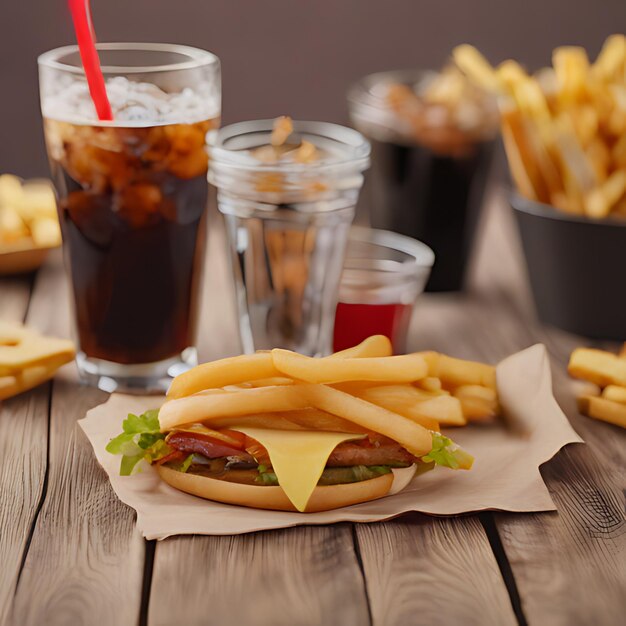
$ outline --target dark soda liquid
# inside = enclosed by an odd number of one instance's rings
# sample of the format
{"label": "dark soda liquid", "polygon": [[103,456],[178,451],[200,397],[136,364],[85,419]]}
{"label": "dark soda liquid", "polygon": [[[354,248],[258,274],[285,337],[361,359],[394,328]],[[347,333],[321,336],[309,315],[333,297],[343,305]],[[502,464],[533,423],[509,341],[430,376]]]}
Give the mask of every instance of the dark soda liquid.
{"label": "dark soda liquid", "polygon": [[53,120],[44,120],[52,174],[59,198],[59,210],[66,262],[70,274],[80,350],[90,357],[123,364],[151,363],[174,357],[195,343],[199,287],[205,250],[208,158],[205,149],[205,137],[213,121],[142,128],[118,128],[74,125]]}
{"label": "dark soda liquid", "polygon": [[495,144],[494,140],[470,142],[461,153],[447,154],[419,144],[404,144],[371,139],[371,168],[367,176],[364,194],[372,227],[395,231],[424,242],[435,251],[435,263],[425,290],[432,291],[460,290],[463,285],[477,226]]}
{"label": "dark soda liquid", "polygon": [[333,345],[333,351],[337,352],[354,346],[373,335],[379,334],[387,336],[392,343],[394,354],[401,354],[405,352],[407,334],[413,306],[408,304],[395,303],[377,304],[346,303],[340,301],[337,306],[335,318]]}

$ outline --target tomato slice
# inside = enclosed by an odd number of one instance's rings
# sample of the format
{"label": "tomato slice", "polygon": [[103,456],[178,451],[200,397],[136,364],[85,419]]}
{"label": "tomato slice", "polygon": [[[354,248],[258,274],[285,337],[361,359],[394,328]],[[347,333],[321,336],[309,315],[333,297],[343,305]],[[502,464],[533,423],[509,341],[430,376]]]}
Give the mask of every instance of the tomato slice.
{"label": "tomato slice", "polygon": [[153,462],[153,464],[159,466],[167,462],[174,461],[182,461],[185,457],[185,455],[182,451],[175,450],[167,455]]}
{"label": "tomato slice", "polygon": [[245,451],[249,454],[255,459],[258,464],[262,464],[264,465],[271,466],[270,458],[268,453],[264,446],[254,439],[248,436],[245,436]]}

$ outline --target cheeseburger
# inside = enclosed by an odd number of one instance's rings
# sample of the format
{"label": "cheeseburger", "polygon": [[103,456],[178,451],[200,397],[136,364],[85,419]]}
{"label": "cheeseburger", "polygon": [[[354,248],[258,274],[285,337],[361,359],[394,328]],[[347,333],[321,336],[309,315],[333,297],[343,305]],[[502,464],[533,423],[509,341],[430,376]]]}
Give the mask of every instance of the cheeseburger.
{"label": "cheeseburger", "polygon": [[175,378],[162,408],[139,415],[129,415],[123,423],[123,432],[107,445],[108,452],[122,455],[120,474],[130,475],[141,460],[149,462],[168,485],[196,496],[225,503],[264,509],[307,512],[323,511],[376,499],[401,491],[415,477],[440,465],[455,469],[470,469],[473,459],[448,438],[421,423],[357,397],[362,386],[392,381],[406,383],[427,375],[427,366],[419,355],[368,358],[334,357],[315,359],[279,350],[206,363]]}

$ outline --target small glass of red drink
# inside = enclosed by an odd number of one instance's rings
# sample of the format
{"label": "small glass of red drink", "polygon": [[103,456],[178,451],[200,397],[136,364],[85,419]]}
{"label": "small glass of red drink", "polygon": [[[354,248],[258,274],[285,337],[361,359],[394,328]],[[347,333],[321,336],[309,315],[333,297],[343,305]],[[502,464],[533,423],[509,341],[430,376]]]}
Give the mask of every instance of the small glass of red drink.
{"label": "small glass of red drink", "polygon": [[333,350],[337,351],[352,347],[372,335],[383,334],[391,340],[395,354],[405,353],[407,333],[414,304],[419,294],[423,291],[435,259],[433,251],[423,243],[408,237],[387,231],[354,226],[351,230],[348,241],[335,318]]}

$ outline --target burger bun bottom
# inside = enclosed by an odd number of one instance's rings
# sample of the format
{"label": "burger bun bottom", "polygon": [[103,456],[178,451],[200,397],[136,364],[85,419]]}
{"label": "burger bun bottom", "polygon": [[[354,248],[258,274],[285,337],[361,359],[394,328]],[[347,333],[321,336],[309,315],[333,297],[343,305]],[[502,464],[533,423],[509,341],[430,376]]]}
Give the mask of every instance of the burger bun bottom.
{"label": "burger bun bottom", "polygon": [[[260,486],[237,483],[174,470],[164,466],[157,466],[157,471],[162,480],[178,490],[206,499],[229,504],[269,510],[297,511],[280,486]],[[345,484],[315,487],[306,507],[305,513],[325,511],[373,500],[386,496],[390,493],[394,480],[394,473],[388,473],[369,480]]]}

